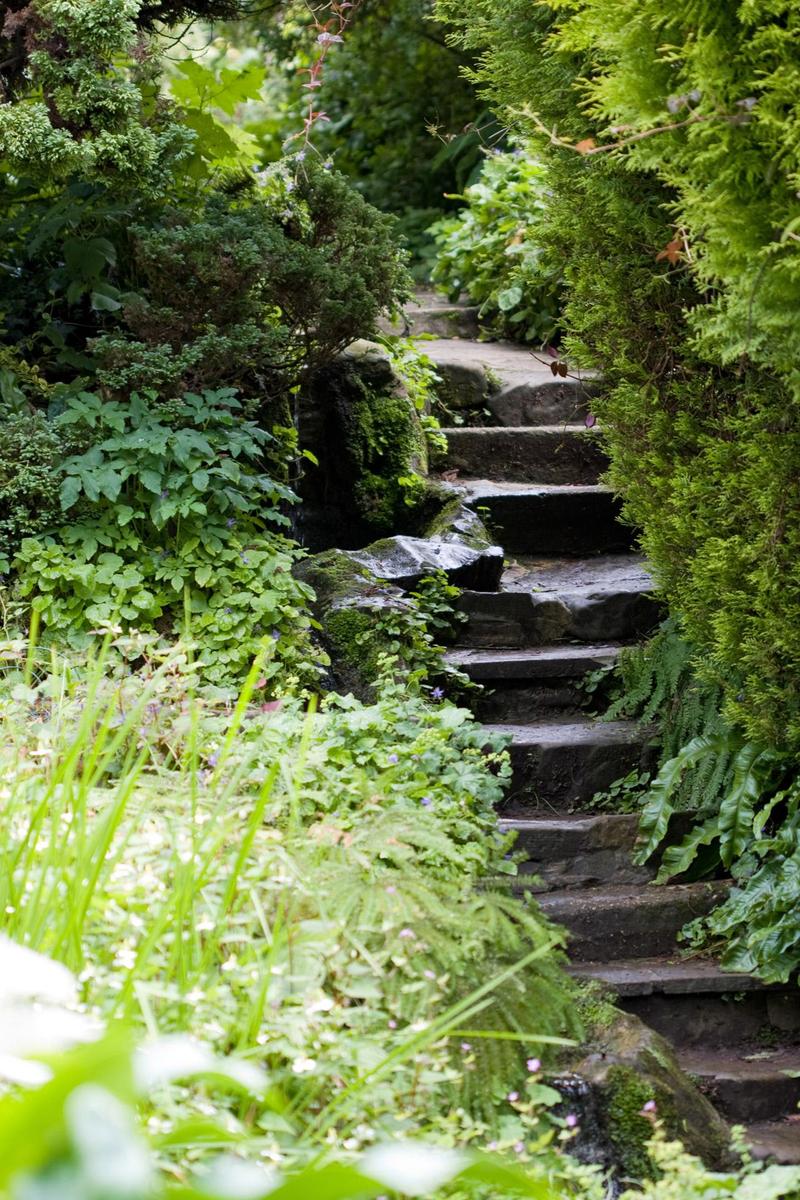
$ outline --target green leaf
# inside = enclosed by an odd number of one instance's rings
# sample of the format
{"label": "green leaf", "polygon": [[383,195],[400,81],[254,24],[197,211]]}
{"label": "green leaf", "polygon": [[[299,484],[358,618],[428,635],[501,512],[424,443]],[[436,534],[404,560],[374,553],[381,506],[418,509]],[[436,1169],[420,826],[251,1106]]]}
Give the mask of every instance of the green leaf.
{"label": "green leaf", "polygon": [[512,286],[499,292],[497,296],[497,305],[501,311],[506,312],[516,307],[521,301],[523,294],[523,289],[519,286]]}
{"label": "green leaf", "polygon": [[63,480],[60,490],[60,502],[62,511],[66,511],[74,505],[80,495],[82,488],[81,479],[76,475],[69,475]]}

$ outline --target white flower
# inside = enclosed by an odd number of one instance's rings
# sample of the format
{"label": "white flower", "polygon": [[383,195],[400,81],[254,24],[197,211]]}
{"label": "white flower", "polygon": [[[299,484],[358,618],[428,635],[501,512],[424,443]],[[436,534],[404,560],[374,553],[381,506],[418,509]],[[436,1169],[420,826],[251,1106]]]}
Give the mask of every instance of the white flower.
{"label": "white flower", "polygon": [[316,1070],[317,1064],[313,1058],[303,1056],[299,1056],[294,1061],[292,1065],[292,1071],[296,1074],[303,1074],[310,1073]]}

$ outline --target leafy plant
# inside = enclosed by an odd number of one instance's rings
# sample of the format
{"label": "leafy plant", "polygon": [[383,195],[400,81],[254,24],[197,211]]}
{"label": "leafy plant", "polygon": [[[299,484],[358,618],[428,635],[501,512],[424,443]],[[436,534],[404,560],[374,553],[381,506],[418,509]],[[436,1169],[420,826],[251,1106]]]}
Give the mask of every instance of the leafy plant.
{"label": "leafy plant", "polygon": [[310,625],[304,610],[309,593],[290,573],[298,554],[289,540],[273,531],[290,523],[284,508],[294,499],[289,489],[265,473],[265,454],[280,448],[276,438],[243,417],[242,404],[230,389],[159,403],[155,393],[132,395],[129,403],[103,400],[93,392],[67,397],[53,427],[88,447],[63,462],[60,495],[63,522],[39,538],[25,538],[14,563],[20,595],[29,596],[50,637],[59,637],[76,646],[85,646],[96,628],[121,623],[145,632],[187,626],[207,678],[220,681],[243,677],[264,638],[274,639],[275,652],[265,666],[265,678],[272,678],[283,668],[306,679],[312,655],[302,632]]}
{"label": "leafy plant", "polygon": [[431,279],[455,301],[463,292],[479,305],[479,313],[492,331],[519,341],[545,343],[553,339],[559,316],[560,268],[547,260],[538,237],[538,228],[548,202],[548,179],[546,166],[526,144],[512,150],[491,152],[485,160],[479,181],[471,184],[459,198],[466,205],[456,216],[443,218],[430,228],[438,249]]}

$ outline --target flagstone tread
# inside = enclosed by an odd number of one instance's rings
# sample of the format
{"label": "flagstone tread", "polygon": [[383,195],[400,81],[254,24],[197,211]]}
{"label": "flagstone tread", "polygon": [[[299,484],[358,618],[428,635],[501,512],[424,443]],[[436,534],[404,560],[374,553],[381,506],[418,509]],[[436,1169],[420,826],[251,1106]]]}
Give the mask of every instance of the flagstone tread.
{"label": "flagstone tread", "polygon": [[576,645],[565,644],[525,649],[492,650],[488,649],[461,649],[447,652],[446,661],[467,673],[474,680],[502,680],[561,677],[572,677],[585,674],[593,670],[614,665],[621,650],[620,645]]}
{"label": "flagstone tread", "polygon": [[624,745],[641,744],[644,735],[640,726],[629,721],[601,722],[590,719],[577,720],[569,716],[563,720],[555,720],[522,725],[512,724],[485,725],[490,732],[510,735],[513,744],[520,746],[547,746]]}
{"label": "flagstone tread", "polygon": [[501,586],[504,591],[527,591],[565,595],[613,591],[651,591],[653,580],[646,567],[644,556],[631,552],[614,554],[605,554],[581,558],[554,556],[517,556],[503,572]]}
{"label": "flagstone tread", "polygon": [[746,1138],[750,1145],[754,1158],[761,1161],[770,1160],[779,1165],[791,1165],[800,1163],[800,1114],[778,1121],[751,1123],[746,1126]]}
{"label": "flagstone tread", "polygon": [[651,958],[639,958],[614,962],[584,962],[573,968],[575,975],[606,984],[618,997],[638,997],[659,994],[675,995],[704,993],[727,994],[767,990],[768,986],[756,976],[746,973],[724,971],[714,958],[683,958],[666,956]]}

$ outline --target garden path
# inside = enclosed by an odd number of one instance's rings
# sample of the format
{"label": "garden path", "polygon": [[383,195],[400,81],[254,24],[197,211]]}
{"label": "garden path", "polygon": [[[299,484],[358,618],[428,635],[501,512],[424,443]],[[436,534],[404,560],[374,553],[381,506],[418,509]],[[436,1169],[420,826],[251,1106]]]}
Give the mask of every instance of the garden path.
{"label": "garden path", "polygon": [[648,767],[652,757],[646,730],[625,721],[602,723],[587,715],[581,681],[588,672],[613,663],[623,645],[647,634],[660,619],[645,566],[633,547],[632,532],[618,522],[618,503],[598,481],[604,459],[584,427],[592,382],[559,377],[524,348],[477,341],[477,312],[422,295],[407,313],[408,331],[435,335],[421,347],[438,365],[444,402],[452,415],[444,475],[465,488],[471,503],[484,511],[506,552],[507,566],[499,592],[463,592],[462,605],[468,619],[451,660],[486,687],[475,711],[490,728],[510,734],[513,783],[499,823],[518,832],[517,847],[526,853],[516,887],[535,896],[545,912],[568,929],[570,958],[576,974],[608,984],[621,1004],[673,1042],[681,1064],[729,1121],[746,1124],[756,1154],[783,1162],[800,1162],[800,1124],[796,1119],[800,1082],[786,1071],[800,1071],[800,1010],[796,989],[769,988],[749,975],[724,973],[712,958],[682,958],[677,938],[686,921],[707,911],[726,890],[727,881],[652,886],[652,870],[632,863],[638,816],[614,809],[613,797],[600,809],[591,800],[620,778]]}

